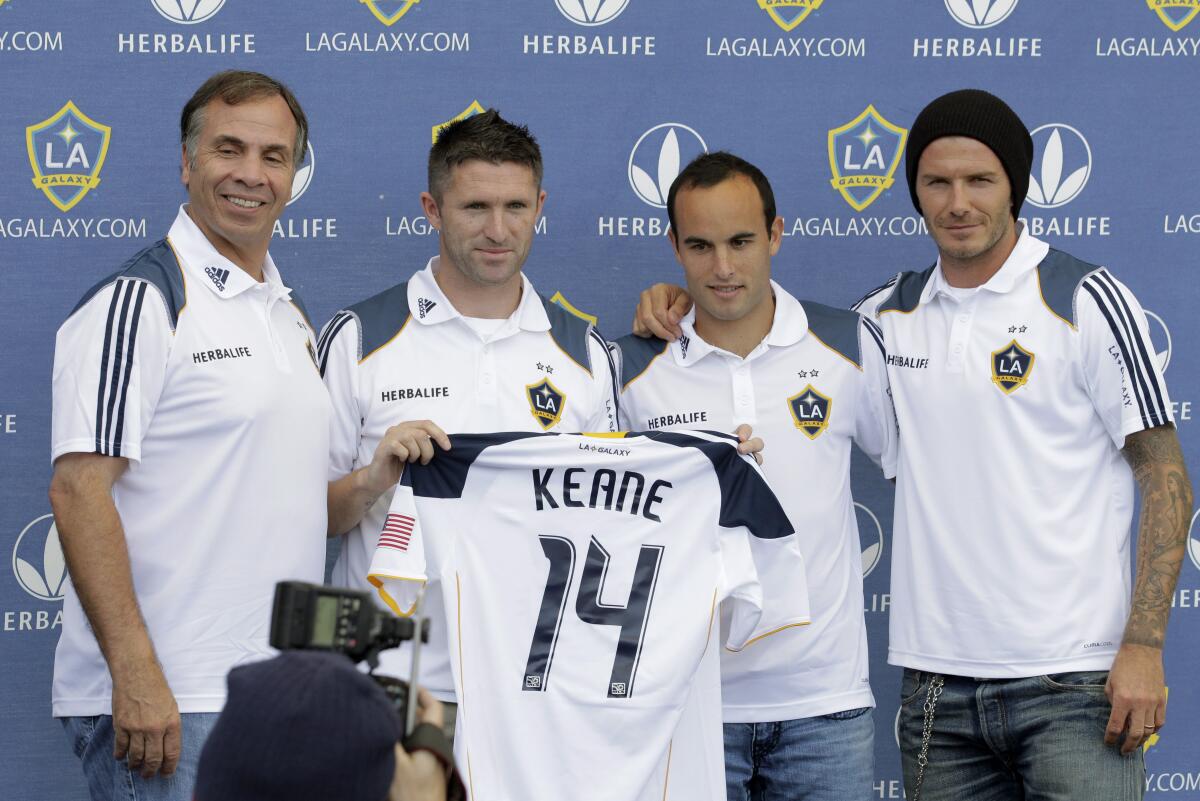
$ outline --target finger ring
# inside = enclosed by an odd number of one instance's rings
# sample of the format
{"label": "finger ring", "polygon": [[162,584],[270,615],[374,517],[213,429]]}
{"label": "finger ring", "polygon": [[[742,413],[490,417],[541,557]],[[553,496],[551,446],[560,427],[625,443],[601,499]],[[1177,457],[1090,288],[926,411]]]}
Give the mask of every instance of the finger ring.
{"label": "finger ring", "polygon": [[1150,726],[1143,726],[1144,730],[1149,730],[1156,729],[1157,727],[1153,725],[1148,725]]}

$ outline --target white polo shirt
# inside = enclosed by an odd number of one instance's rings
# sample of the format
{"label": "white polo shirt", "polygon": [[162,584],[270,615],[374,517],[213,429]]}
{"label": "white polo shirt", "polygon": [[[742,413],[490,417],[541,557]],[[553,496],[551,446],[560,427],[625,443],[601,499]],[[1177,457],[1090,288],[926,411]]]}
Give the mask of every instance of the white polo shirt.
{"label": "white polo shirt", "polygon": [[[90,291],[58,331],[53,372],[52,459],[68,453],[96,453],[130,460],[113,487],[113,498],[123,525],[137,599],[157,655],[181,712],[217,712],[224,705],[226,672],[236,665],[271,655],[267,641],[275,582],[287,579],[320,581],[323,573],[329,402],[315,365],[315,335],[268,255],[261,284],[218,253],[181,207],[167,238],[144,250]],[[111,714],[111,677],[72,586],[68,585],[54,671],[53,714],[58,717]]]}
{"label": "white polo shirt", "polygon": [[[434,279],[438,256],[408,281],[337,313],[325,327],[319,341],[319,359],[334,408],[331,424],[329,479],[334,481],[369,463],[388,428],[405,421],[429,419],[448,433],[515,431],[554,432],[611,431],[617,428],[613,370],[605,342],[588,323],[541,298],[524,276],[519,307],[500,324],[467,320],[453,307]],[[334,585],[370,589],[366,575],[394,493],[385,492],[346,536],[330,580]],[[421,651],[421,682],[443,700],[454,698],[444,628],[434,624],[429,646]],[[380,667],[385,674],[408,677],[410,652],[404,648],[383,653]],[[426,615],[441,622],[443,611],[437,592],[428,593]]]}
{"label": "white polo shirt", "polygon": [[[896,446],[896,428],[887,389],[882,340],[875,326],[857,313],[796,299],[772,281],[776,306],[770,333],[745,359],[712,346],[695,333],[693,311],[682,322],[683,336],[673,343],[627,336],[618,342],[622,352],[622,419],[631,430],[702,429],[729,431],[746,422],[766,444],[763,470],[796,531],[806,568],[813,624],[778,635],[756,648],[722,654],[723,716],[727,722],[769,722],[796,719],[874,705],[868,677],[869,667],[863,607],[861,549],[850,483],[851,444],[856,444],[890,474]],[[784,588],[804,577],[766,574],[764,587]]]}
{"label": "white polo shirt", "polygon": [[1128,616],[1130,592],[1130,526],[1135,495],[1131,471],[1120,451],[1128,434],[1172,422],[1169,400],[1147,331],[1145,316],[1133,295],[1105,269],[1075,259],[1022,232],[1013,252],[995,276],[975,291],[949,288],[938,264],[921,273],[904,273],[859,303],[884,329],[892,390],[901,433],[894,535],[889,661],[914,669],[977,677],[1024,677],[1049,673],[1110,668]]}

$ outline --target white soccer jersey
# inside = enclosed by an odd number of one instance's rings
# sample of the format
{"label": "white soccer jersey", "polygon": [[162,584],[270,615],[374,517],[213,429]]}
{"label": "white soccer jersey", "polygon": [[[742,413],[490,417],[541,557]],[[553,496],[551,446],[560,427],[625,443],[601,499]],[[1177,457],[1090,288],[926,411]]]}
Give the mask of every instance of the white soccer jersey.
{"label": "white soccer jersey", "polygon": [[[270,655],[267,639],[275,582],[287,579],[321,581],[325,550],[328,399],[315,364],[315,335],[268,255],[261,284],[217,252],[182,208],[166,239],[144,250],[89,292],[58,331],[53,372],[52,459],[74,451],[126,458],[131,463],[112,489],[124,529],[135,592],[156,653],[181,712],[217,712],[224,705],[226,672],[241,663]],[[53,714],[59,716],[111,714],[111,677],[72,586],[68,586],[54,672]]]}
{"label": "white soccer jersey", "polygon": [[[521,302],[515,312],[488,336],[482,335],[451,304],[434,279],[437,257],[408,281],[337,313],[323,330],[318,347],[321,369],[333,403],[329,476],[332,481],[370,463],[380,440],[391,426],[410,420],[430,419],[448,433],[507,431],[612,431],[617,427],[613,369],[604,341],[589,324],[539,296],[523,277]],[[386,491],[345,538],[331,577],[333,584],[369,589],[365,577],[393,493]],[[422,654],[421,681],[442,700],[452,700],[453,685],[443,631],[436,631]],[[406,678],[410,661],[407,647],[382,655],[381,671]],[[440,615],[440,600],[431,592],[430,615]]]}
{"label": "white soccer jersey", "polygon": [[[627,437],[519,434],[455,436],[453,451],[406,473],[397,491],[371,569],[371,578],[393,609],[405,612],[425,578],[439,577],[447,609],[460,710],[457,746],[475,801],[632,801],[663,798],[669,791],[671,741],[713,632],[717,602],[731,600],[724,638],[729,648],[740,649],[767,635],[809,621],[802,560],[787,517],[751,459],[739,455],[730,437],[651,432]],[[790,592],[765,605],[758,575],[766,566],[791,568]],[[698,696],[710,704],[709,725],[717,727],[716,693]]]}
{"label": "white soccer jersey", "polygon": [[1128,434],[1172,422],[1167,391],[1148,336],[1144,313],[1131,293],[1106,270],[1077,260],[1022,232],[1011,256],[987,284],[957,299],[936,265],[921,273],[903,273],[860,303],[885,331],[891,384],[901,433],[894,535],[889,661],[911,668],[960,675],[996,678],[1109,668],[1121,641],[1129,608],[1131,516],[1135,498],[1131,472],[1120,451]]}
{"label": "white soccer jersey", "polygon": [[[767,445],[763,470],[795,528],[807,570],[807,584],[813,615],[813,625],[775,637],[761,647],[721,655],[725,720],[731,722],[767,722],[796,719],[872,705],[863,604],[861,550],[849,477],[852,442],[891,473],[896,447],[895,421],[888,396],[882,337],[875,325],[856,313],[796,299],[774,282],[775,312],[770,333],[745,359],[711,346],[695,332],[693,311],[681,323],[683,336],[673,343],[630,336],[621,339],[622,423],[632,430],[706,428],[729,431],[746,422]],[[786,576],[780,576],[775,586],[786,586]]]}

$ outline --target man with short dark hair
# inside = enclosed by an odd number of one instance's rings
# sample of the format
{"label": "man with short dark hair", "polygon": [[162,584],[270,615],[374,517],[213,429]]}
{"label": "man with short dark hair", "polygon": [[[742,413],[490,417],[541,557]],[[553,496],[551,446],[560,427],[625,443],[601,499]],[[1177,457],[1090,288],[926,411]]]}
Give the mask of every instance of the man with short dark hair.
{"label": "man with short dark hair", "polygon": [[[617,426],[612,367],[605,342],[591,325],[539,295],[522,272],[545,199],[540,149],[529,131],[490,111],[447,125],[430,151],[428,191],[419,196],[426,215],[439,233],[439,253],[406,281],[335,314],[319,339],[319,361],[334,407],[330,447],[329,536],[346,535],[331,579],[335,584],[371,589],[366,580],[370,561],[385,523],[393,491],[406,462],[427,462],[450,444],[446,434],[500,431],[612,431]],[[434,620],[429,647],[423,649],[420,681],[441,701],[455,700],[439,592],[428,592],[427,613]],[[409,650],[403,648],[383,653],[383,673],[407,677]]]}
{"label": "man with short dark hair", "polygon": [[308,134],[305,116],[287,87],[260,73],[233,71],[215,74],[192,96],[181,118],[181,178],[189,194],[166,238],[139,253],[88,292],[58,331],[54,362],[51,501],[71,577],[55,664],[52,713],[63,720],[83,764],[92,798],[190,799],[200,747],[225,699],[225,675],[232,666],[268,655],[267,627],[275,582],[284,578],[320,581],[323,568],[328,399],[315,366],[314,334],[300,304],[284,284],[268,252],[271,232],[286,203]]}
{"label": "man with short dark hair", "polygon": [[[676,342],[631,336],[621,339],[622,420],[632,429],[727,429],[749,423],[771,448],[762,470],[783,504],[804,556],[812,623],[806,627],[780,632],[741,651],[721,653],[726,788],[729,801],[865,801],[872,793],[874,759],[874,700],[869,684],[859,539],[849,476],[853,443],[890,473],[896,442],[882,343],[877,327],[857,313],[795,298],[771,279],[771,261],[781,247],[783,226],[768,179],[757,167],[730,153],[701,154],[680,173],[668,191],[669,236],[695,306],[682,320]],[[767,604],[786,586],[805,577],[779,575],[763,577]]]}

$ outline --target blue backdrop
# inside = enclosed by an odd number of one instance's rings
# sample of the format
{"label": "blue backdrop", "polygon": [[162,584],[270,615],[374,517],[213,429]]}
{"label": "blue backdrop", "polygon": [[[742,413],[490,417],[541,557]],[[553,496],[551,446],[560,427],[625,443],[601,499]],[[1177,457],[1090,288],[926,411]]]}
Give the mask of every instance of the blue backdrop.
{"label": "blue backdrop", "polygon": [[[294,87],[311,121],[312,147],[271,251],[320,324],[338,308],[404,279],[436,252],[436,241],[419,207],[433,127],[486,105],[530,126],[543,145],[548,201],[527,271],[537,287],[596,317],[609,337],[625,333],[639,290],[653,281],[680,278],[667,241],[663,197],[679,166],[703,149],[729,148],[763,167],[773,182],[788,236],[774,266],[777,279],[799,296],[846,306],[898,269],[926,267],[935,253],[905,188],[902,165],[906,128],[926,101],[969,84],[1003,95],[1035,132],[1036,156],[1024,217],[1033,232],[1081,258],[1112,267],[1148,309],[1158,356],[1165,366],[1186,456],[1196,466],[1200,436],[1191,419],[1200,384],[1196,307],[1200,198],[1195,178],[1200,0],[1099,0],[1089,3],[1001,0],[533,0],[504,4],[464,0],[328,0],[322,3],[252,3],[241,0],[134,0],[89,4],[57,0],[0,0],[0,281],[0,543],[12,569],[0,572],[0,795],[7,799],[84,799],[79,769],[49,707],[49,684],[65,573],[47,502],[50,372],[54,331],[85,288],[165,232],[185,194],[179,183],[178,110],[203,79],[220,68],[243,67],[275,74]],[[1194,518],[1167,649],[1168,725],[1147,749],[1148,791],[1177,799],[1200,799],[1200,695],[1192,666],[1200,655],[1200,531]],[[894,731],[899,674],[884,664],[888,613],[891,497],[888,486],[862,470],[856,477],[878,718],[876,798],[902,798]]]}

